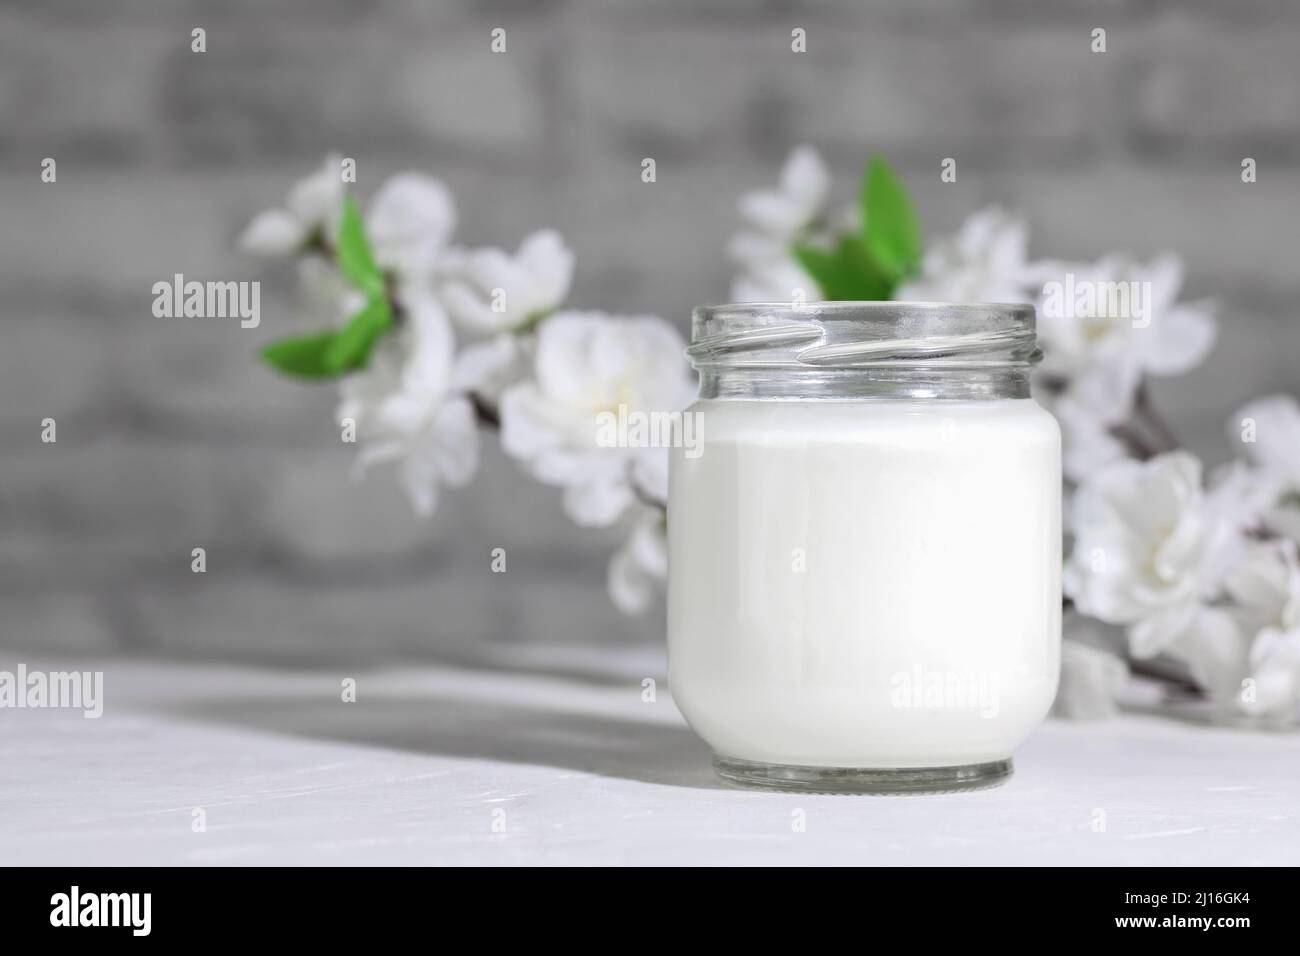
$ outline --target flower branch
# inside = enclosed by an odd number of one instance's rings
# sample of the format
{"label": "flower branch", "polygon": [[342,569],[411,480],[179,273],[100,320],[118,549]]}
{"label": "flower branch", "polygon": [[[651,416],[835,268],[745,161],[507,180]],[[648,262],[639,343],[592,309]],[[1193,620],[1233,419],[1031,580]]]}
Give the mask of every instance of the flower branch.
{"label": "flower branch", "polygon": [[[414,173],[400,174],[381,186],[364,212],[353,195],[345,191],[338,160],[330,157],[319,171],[295,186],[284,207],[258,215],[240,241],[255,254],[299,258],[305,299],[316,301],[327,328],[275,341],[263,349],[263,359],[286,375],[339,382],[338,420],[358,443],[357,472],[390,463],[418,514],[434,513],[442,487],[469,483],[479,466],[479,430],[494,433],[525,472],[562,490],[564,508],[579,524],[601,528],[624,522],[631,529],[628,543],[610,562],[610,595],[627,611],[643,610],[662,578],[655,552],[662,539],[666,494],[666,448],[598,447],[591,432],[596,411],[624,400],[644,410],[677,411],[693,398],[694,386],[679,333],[661,319],[564,310],[575,259],[558,234],[548,229],[528,235],[513,254],[497,248],[463,249],[450,244],[457,214],[450,193],[440,181]],[[659,518],[644,522],[643,508]]]}

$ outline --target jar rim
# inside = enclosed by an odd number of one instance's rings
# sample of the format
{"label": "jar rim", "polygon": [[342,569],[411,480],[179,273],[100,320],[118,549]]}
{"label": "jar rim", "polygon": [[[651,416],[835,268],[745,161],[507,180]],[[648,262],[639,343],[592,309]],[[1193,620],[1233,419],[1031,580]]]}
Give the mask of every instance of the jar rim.
{"label": "jar rim", "polygon": [[952,311],[973,314],[993,312],[1034,316],[1034,306],[1030,303],[992,302],[949,302],[934,300],[815,300],[799,303],[788,301],[775,301],[707,303],[694,307],[694,316],[709,315],[786,312],[804,315],[811,313],[849,313],[858,312],[883,314],[898,313]]}
{"label": "jar rim", "polygon": [[693,310],[692,339],[687,353],[695,367],[844,368],[914,367],[919,368],[1026,368],[1042,359],[1036,343],[1036,312],[1029,303],[953,303],[922,301],[842,301],[729,303],[699,306]]}

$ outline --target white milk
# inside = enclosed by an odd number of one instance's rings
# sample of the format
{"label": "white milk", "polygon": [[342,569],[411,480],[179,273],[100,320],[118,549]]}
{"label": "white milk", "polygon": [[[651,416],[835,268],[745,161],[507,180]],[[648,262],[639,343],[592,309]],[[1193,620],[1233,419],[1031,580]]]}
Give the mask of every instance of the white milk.
{"label": "white milk", "polygon": [[700,400],[690,410],[703,413],[703,453],[693,459],[673,450],[670,501],[669,655],[672,696],[693,728],[721,756],[767,764],[863,768],[951,767],[1005,759],[1047,713],[1057,689],[1061,616],[1060,438],[1055,419],[1030,399],[835,401]]}

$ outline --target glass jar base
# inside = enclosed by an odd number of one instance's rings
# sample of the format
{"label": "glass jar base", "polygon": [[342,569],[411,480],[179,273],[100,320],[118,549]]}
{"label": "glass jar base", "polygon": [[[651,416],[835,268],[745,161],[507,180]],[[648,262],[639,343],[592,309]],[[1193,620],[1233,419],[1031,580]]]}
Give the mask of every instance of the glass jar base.
{"label": "glass jar base", "polygon": [[868,768],[820,767],[761,763],[715,755],[714,766],[718,775],[726,781],[752,788],[792,792],[839,794],[912,794],[958,792],[986,789],[998,786],[1010,778],[1014,769],[1010,758],[971,765],[923,768]]}

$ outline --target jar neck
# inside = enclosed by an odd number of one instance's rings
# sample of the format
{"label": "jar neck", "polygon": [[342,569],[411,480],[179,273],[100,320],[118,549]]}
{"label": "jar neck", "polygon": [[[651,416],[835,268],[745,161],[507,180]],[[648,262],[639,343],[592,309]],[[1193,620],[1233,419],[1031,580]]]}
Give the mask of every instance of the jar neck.
{"label": "jar neck", "polygon": [[1036,343],[1034,308],[1024,304],[963,304],[891,301],[851,302],[837,301],[802,304],[756,303],[698,307],[693,313],[692,342],[686,353],[701,374],[700,397],[726,399],[925,399],[980,400],[1029,398],[1029,372],[1042,357]]}
{"label": "jar neck", "polygon": [[949,368],[799,368],[751,366],[713,367],[700,367],[699,398],[704,399],[737,400],[942,400],[975,401],[1025,399],[1030,397],[1029,369],[1021,367]]}

